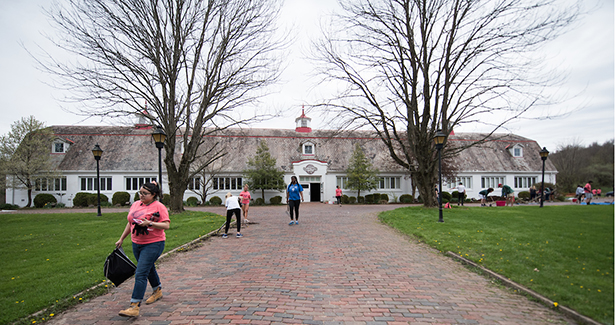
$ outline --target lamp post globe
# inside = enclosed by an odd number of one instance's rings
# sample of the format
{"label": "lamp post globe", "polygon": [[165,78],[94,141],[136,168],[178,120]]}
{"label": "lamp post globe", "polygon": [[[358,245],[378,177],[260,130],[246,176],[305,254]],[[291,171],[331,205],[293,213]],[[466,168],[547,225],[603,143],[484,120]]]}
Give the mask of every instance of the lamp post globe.
{"label": "lamp post globe", "polygon": [[443,218],[442,203],[442,189],[441,156],[441,151],[444,145],[446,139],[446,135],[440,130],[438,130],[434,137],[435,146],[438,151],[438,168],[439,186],[438,195],[439,213],[439,217],[438,222],[444,222]]}
{"label": "lamp post globe", "polygon": [[158,184],[161,194],[162,192],[162,174],[161,151],[164,146],[164,142],[165,142],[167,136],[162,127],[158,125],[152,134],[152,137],[158,150],[159,156],[158,163],[159,167]]}
{"label": "lamp post globe", "polygon": [[545,163],[548,156],[549,152],[546,148],[547,147],[543,147],[543,148],[539,153],[540,156],[542,161],[542,179],[541,194],[541,198],[540,207],[543,207],[544,201],[544,181],[545,167]]}
{"label": "lamp post globe", "polygon": [[103,151],[97,143],[92,150],[92,152],[96,161],[96,166],[97,176],[96,180],[97,196],[98,203],[97,212],[97,216],[102,216],[101,211],[100,187],[99,163],[102,155]]}

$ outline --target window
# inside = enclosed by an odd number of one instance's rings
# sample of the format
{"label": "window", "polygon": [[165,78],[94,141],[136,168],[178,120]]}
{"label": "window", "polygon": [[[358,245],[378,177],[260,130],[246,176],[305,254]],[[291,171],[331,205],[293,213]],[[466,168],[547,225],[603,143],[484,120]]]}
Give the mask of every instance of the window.
{"label": "window", "polygon": [[56,191],[67,191],[67,182],[66,177],[62,177],[58,178],[35,178],[35,191],[47,192]]}
{"label": "window", "polygon": [[468,176],[469,177],[459,177],[453,181],[449,181],[448,184],[449,189],[452,189],[457,187],[460,182],[467,188],[465,189],[471,189],[472,187],[472,177]]}
{"label": "window", "polygon": [[[81,177],[80,180],[80,185],[81,191],[91,191],[98,190],[98,187],[96,183],[96,177]],[[100,177],[100,190],[103,191],[111,191],[112,189],[112,177]]]}
{"label": "window", "polygon": [[499,183],[500,184],[505,184],[505,177],[501,176],[495,176],[491,177],[481,177],[481,188],[497,188]]}
{"label": "window", "polygon": [[216,177],[212,178],[212,185],[214,190],[233,190],[242,189],[242,178],[240,177]]}
{"label": "window", "polygon": [[535,184],[536,182],[536,177],[522,176],[515,176],[514,181],[514,187],[517,188],[529,188]]}
{"label": "window", "polygon": [[188,186],[189,191],[190,190],[196,190],[196,191],[200,190],[201,178],[199,177],[193,177],[195,178],[190,178]]}
{"label": "window", "polygon": [[309,182],[320,182],[320,176],[301,176],[299,177],[299,181],[300,183]]}
{"label": "window", "polygon": [[302,119],[301,121],[301,125],[302,127],[306,127],[308,126],[307,119]]}
{"label": "window", "polygon": [[518,147],[517,147],[513,149],[513,156],[516,157],[522,157],[522,148]]}
{"label": "window", "polygon": [[60,142],[54,142],[53,147],[53,153],[63,153],[65,152],[64,143]]}
{"label": "window", "polygon": [[125,180],[125,190],[130,191],[134,190],[135,191],[139,190],[142,185],[153,181],[157,181],[157,177],[126,177]]}
{"label": "window", "polygon": [[342,177],[338,176],[337,179],[336,185],[340,187],[340,189],[347,189],[346,185],[348,181],[348,177]]}
{"label": "window", "polygon": [[378,188],[379,189],[399,189],[400,185],[401,177],[380,177]]}
{"label": "window", "polygon": [[312,144],[308,143],[307,143],[303,145],[303,154],[309,155],[313,155],[314,153],[314,146]]}

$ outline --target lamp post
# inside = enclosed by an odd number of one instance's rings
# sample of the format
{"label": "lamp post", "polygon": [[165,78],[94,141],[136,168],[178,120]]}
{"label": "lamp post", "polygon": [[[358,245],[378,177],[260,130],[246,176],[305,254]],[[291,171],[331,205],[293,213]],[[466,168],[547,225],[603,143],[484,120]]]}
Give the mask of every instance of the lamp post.
{"label": "lamp post", "polygon": [[441,130],[438,130],[434,138],[435,144],[438,151],[439,177],[439,189],[438,193],[439,213],[439,218],[438,222],[443,222],[442,201],[442,186],[441,163],[441,150],[443,147],[446,136]]}
{"label": "lamp post", "polygon": [[166,139],[166,134],[162,128],[163,127],[157,126],[155,131],[152,134],[153,139],[155,142],[156,148],[158,148],[159,156],[159,175],[158,184],[161,194],[162,192],[162,171],[161,154],[161,150],[164,146],[164,143]]}
{"label": "lamp post", "polygon": [[103,151],[99,146],[97,143],[92,150],[92,152],[96,161],[97,178],[96,179],[97,194],[98,202],[98,211],[97,216],[102,216],[101,211],[100,189],[100,185],[99,166],[99,162],[101,158]]}
{"label": "lamp post", "polygon": [[541,198],[540,207],[543,207],[544,199],[544,181],[545,167],[545,163],[548,156],[549,152],[546,148],[547,147],[543,147],[543,149],[539,152],[542,162],[542,179],[541,194]]}

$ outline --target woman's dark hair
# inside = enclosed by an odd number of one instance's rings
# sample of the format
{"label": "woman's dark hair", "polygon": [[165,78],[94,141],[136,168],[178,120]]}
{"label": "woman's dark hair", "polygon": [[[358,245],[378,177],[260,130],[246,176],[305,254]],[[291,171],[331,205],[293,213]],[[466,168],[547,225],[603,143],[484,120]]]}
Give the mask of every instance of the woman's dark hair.
{"label": "woman's dark hair", "polygon": [[154,200],[155,200],[159,199],[161,192],[160,194],[160,189],[156,182],[149,182],[142,185],[143,189],[144,188],[154,195]]}
{"label": "woman's dark hair", "polygon": [[291,184],[295,184],[298,183],[297,178],[296,176],[291,176]]}

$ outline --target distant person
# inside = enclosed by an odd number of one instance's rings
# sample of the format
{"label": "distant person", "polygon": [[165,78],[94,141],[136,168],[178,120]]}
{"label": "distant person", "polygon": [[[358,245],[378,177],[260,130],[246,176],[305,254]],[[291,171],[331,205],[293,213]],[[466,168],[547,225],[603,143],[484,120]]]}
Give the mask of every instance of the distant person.
{"label": "distant person", "polygon": [[556,193],[555,189],[553,187],[549,187],[550,195],[550,202],[553,202],[555,197]]}
{"label": "distant person", "polygon": [[530,202],[535,202],[537,195],[537,191],[535,186],[533,185],[532,185],[529,191],[530,195]]}
{"label": "distant person", "polygon": [[228,192],[226,195],[225,205],[227,210],[226,222],[225,227],[225,232],[222,237],[224,238],[228,238],[228,233],[233,214],[236,216],[236,220],[237,230],[236,237],[239,238],[244,237],[241,233],[241,209],[239,205],[239,201],[237,197],[232,196],[232,193]]}
{"label": "distant person", "polygon": [[494,191],[494,189],[493,188],[489,188],[484,190],[483,190],[479,192],[479,197],[481,201],[481,207],[487,206],[486,205],[486,201],[488,194]]}
{"label": "distant person", "polygon": [[464,204],[466,189],[462,182],[460,182],[457,187],[458,195],[458,207],[459,205],[463,206]]}
{"label": "distant person", "polygon": [[585,201],[588,206],[590,204],[593,197],[592,189],[591,186],[593,182],[590,180],[584,187],[584,189]]}
{"label": "distant person", "polygon": [[239,194],[241,202],[241,209],[243,213],[243,219],[245,223],[249,223],[248,217],[248,213],[250,201],[251,199],[251,195],[249,191],[249,187],[246,183],[243,188],[243,191]]}
{"label": "distant person", "polygon": [[545,201],[550,201],[551,192],[551,188],[550,187],[546,187],[544,191],[545,199]]}
{"label": "distant person", "polygon": [[337,202],[337,203],[341,208],[342,204],[341,206],[342,190],[338,187],[340,186],[336,186],[335,194]]}
{"label": "distant person", "polygon": [[601,196],[601,189],[597,189],[596,191],[596,195],[599,199]]}
{"label": "distant person", "polygon": [[155,181],[143,184],[138,193],[140,200],[133,203],[127,215],[128,221],[120,238],[114,245],[119,248],[127,236],[131,234],[132,249],[137,262],[134,285],[130,302],[130,307],[119,312],[119,316],[130,317],[138,317],[140,306],[149,282],[153,289],[152,295],[144,302],[149,305],[162,298],[161,285],[160,279],[156,269],[155,263],[164,250],[166,238],[165,231],[169,229],[170,221],[167,208],[159,201],[160,193],[159,185]]}
{"label": "distant person", "polygon": [[577,199],[577,203],[579,204],[583,201],[584,195],[584,191],[583,186],[579,184],[577,187],[575,194],[575,198]]}
{"label": "distant person", "polygon": [[292,224],[298,225],[299,212],[299,208],[300,204],[303,200],[303,187],[298,182],[296,176],[291,176],[291,184],[288,185],[286,195],[287,203],[289,206],[289,215],[291,220],[289,225],[294,225]]}
{"label": "distant person", "polygon": [[502,188],[502,195],[500,195],[506,199],[506,204],[508,207],[509,203],[512,207],[515,201],[514,194],[514,192],[510,186],[501,184],[498,184],[498,188]]}

